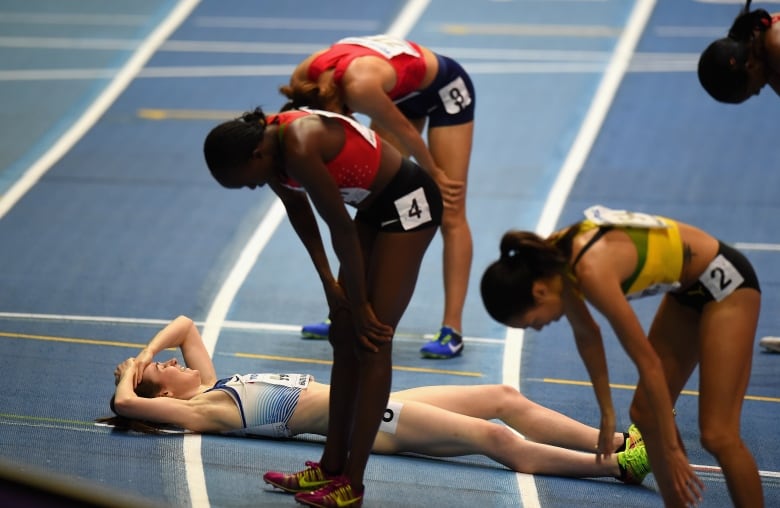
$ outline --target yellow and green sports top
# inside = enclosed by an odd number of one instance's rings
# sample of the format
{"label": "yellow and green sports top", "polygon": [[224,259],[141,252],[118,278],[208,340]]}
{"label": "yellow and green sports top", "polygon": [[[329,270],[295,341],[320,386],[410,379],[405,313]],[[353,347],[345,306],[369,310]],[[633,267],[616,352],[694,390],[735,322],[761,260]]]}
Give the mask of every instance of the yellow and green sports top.
{"label": "yellow and green sports top", "polygon": [[624,293],[629,300],[666,292],[679,288],[683,265],[683,246],[677,222],[668,218],[640,213],[614,210],[599,206],[594,206],[585,211],[586,219],[572,226],[575,230],[571,237],[599,228],[599,230],[578,254],[571,267],[572,272],[581,257],[593,243],[608,231],[617,229],[626,233],[631,239],[637,250],[638,258],[635,270],[621,285]]}

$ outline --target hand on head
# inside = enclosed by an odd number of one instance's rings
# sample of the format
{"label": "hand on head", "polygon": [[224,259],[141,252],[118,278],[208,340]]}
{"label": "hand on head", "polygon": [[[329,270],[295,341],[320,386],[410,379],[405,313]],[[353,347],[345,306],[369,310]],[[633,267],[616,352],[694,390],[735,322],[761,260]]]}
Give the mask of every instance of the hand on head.
{"label": "hand on head", "polygon": [[143,379],[144,372],[147,366],[151,363],[153,356],[148,350],[144,349],[137,357],[128,358],[117,366],[114,372],[115,380],[115,384],[118,384],[124,373],[127,371],[128,375],[132,375],[133,383],[133,388],[137,387]]}
{"label": "hand on head", "polygon": [[148,349],[149,348],[144,348],[135,358],[136,368],[134,378],[133,386],[136,387],[140,384],[143,379],[143,375],[145,370],[148,365],[152,363],[154,356],[153,352]]}
{"label": "hand on head", "polygon": [[131,357],[118,364],[114,372],[115,380],[115,384],[118,384],[125,373],[126,372],[131,372],[135,375],[135,358]]}

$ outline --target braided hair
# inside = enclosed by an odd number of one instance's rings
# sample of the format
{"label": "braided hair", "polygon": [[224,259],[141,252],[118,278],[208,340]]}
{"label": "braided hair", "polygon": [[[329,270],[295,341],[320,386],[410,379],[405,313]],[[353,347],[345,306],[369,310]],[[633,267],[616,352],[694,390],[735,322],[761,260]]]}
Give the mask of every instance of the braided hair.
{"label": "braided hair", "polygon": [[771,16],[765,9],[758,9],[750,12],[750,5],[753,0],[746,0],[746,4],[734,21],[728,32],[728,38],[738,41],[747,42],[753,39],[755,31],[764,32],[771,26]]}
{"label": "braided hair", "polygon": [[240,117],[230,120],[218,125],[211,130],[204,141],[204,156],[208,167],[213,177],[223,186],[229,188],[237,188],[233,174],[250,159],[254,150],[263,139],[267,123],[266,115],[260,107],[256,107],[253,111],[243,113]]}

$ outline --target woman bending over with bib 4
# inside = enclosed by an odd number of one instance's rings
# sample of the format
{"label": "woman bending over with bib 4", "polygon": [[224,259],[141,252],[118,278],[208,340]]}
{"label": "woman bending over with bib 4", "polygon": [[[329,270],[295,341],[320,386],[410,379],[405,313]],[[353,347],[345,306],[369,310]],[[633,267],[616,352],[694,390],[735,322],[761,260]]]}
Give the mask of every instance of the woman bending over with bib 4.
{"label": "woman bending over with bib 4", "polygon": [[[637,368],[639,378],[629,414],[644,436],[647,452],[666,506],[672,507],[692,505],[701,499],[703,484],[690,466],[673,418],[673,406],[694,369],[699,366],[699,422],[702,446],[715,456],[722,469],[734,504],[741,507],[763,507],[762,488],[756,462],[740,436],[740,414],[749,379],[761,297],[758,279],[748,260],[739,252],[696,227],[663,217],[613,210],[598,206],[586,210],[586,219],[544,238],[527,231],[508,231],[500,241],[501,258],[486,269],[480,285],[485,308],[494,319],[510,327],[540,329],[565,315],[572,328],[577,347],[589,374],[602,415],[598,452],[610,454],[615,421],[602,335],[586,304],[590,304],[607,319],[624,349]],[[628,301],[634,297],[666,291],[647,334]]]}
{"label": "woman bending over with bib 4", "polygon": [[[598,460],[591,444],[598,439],[599,431],[531,401],[515,389],[505,385],[477,385],[459,386],[454,391],[450,385],[414,388],[391,393],[372,451],[381,454],[414,453],[439,457],[482,454],[517,472],[574,477],[615,477],[627,483],[641,483],[648,471],[647,458],[641,434],[633,427],[626,433],[615,432],[609,441],[610,450],[616,452],[607,460]],[[154,336],[140,354],[123,362],[114,370],[117,385],[111,408],[120,416],[98,420],[123,428],[150,432],[159,431],[157,424],[172,424],[195,432],[275,438],[286,438],[301,434],[327,435],[328,424],[329,388],[305,374],[259,374],[237,375],[219,380],[197,328],[191,319],[181,315]],[[270,472],[263,476],[267,483],[291,493],[314,490],[332,483],[335,478],[323,471],[319,463],[309,461],[307,469],[293,474]],[[181,350],[184,366],[174,358],[161,363],[152,361],[157,353],[176,346]],[[506,425],[488,420],[501,419]],[[510,429],[523,433],[524,438]]]}
{"label": "woman bending over with bib 4", "polygon": [[[439,190],[433,179],[415,163],[405,158],[371,130],[348,117],[327,111],[299,110],[267,115],[260,108],[212,128],[204,143],[204,155],[211,174],[223,187],[256,189],[267,185],[283,204],[290,222],[308,253],[323,286],[333,324],[329,338],[333,352],[330,392],[330,425],[321,461],[323,469],[340,480],[314,492],[299,493],[298,502],[315,506],[334,506],[348,503],[358,507],[362,498],[364,470],[389,397],[392,378],[392,337],[414,291],[422,258],[440,223],[443,204]],[[332,246],[340,264],[338,279],[333,275],[312,205],[329,229]],[[353,219],[346,206],[357,209]]]}

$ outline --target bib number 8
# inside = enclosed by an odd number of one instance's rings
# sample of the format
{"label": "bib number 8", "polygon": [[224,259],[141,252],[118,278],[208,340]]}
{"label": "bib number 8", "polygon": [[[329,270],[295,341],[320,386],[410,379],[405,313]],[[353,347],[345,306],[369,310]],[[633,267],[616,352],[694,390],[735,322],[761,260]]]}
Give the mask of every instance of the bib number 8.
{"label": "bib number 8", "polygon": [[464,81],[460,76],[439,90],[439,96],[448,114],[458,114],[471,104],[472,99]]}

